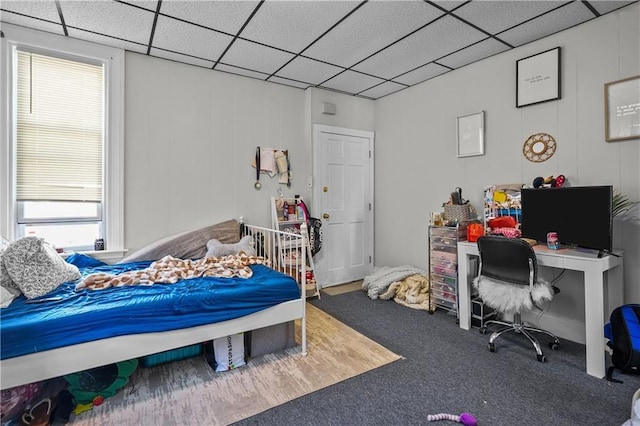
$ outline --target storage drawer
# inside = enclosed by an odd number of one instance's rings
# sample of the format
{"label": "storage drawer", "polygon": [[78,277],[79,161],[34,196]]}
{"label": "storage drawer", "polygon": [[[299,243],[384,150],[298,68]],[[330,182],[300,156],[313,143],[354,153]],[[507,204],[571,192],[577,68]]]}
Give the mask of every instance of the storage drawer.
{"label": "storage drawer", "polygon": [[452,253],[448,252],[440,251],[434,249],[431,253],[431,255],[432,259],[436,259],[445,260],[453,262],[456,262],[457,258],[457,252]]}
{"label": "storage drawer", "polygon": [[431,267],[431,271],[436,274],[451,277],[456,277],[457,275],[456,270],[437,265],[432,265]]}
{"label": "storage drawer", "polygon": [[457,303],[453,301],[436,299],[436,305],[441,306],[447,309],[458,312],[457,311]]}
{"label": "storage drawer", "polygon": [[445,292],[456,295],[455,294],[457,293],[455,285],[449,285],[445,283],[437,282],[431,282],[431,285],[432,293],[436,291]]}
{"label": "storage drawer", "polygon": [[455,288],[457,284],[457,280],[456,277],[445,276],[434,274],[432,273],[430,278],[432,283],[451,286]]}
{"label": "storage drawer", "polygon": [[435,289],[432,289],[432,295],[436,300],[440,300],[449,301],[455,303],[457,300],[455,293],[451,293],[447,292],[437,289],[433,288]]}

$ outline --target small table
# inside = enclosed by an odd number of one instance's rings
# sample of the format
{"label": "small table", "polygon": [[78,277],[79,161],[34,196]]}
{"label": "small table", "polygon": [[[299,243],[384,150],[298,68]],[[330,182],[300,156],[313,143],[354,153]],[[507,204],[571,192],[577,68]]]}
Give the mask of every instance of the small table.
{"label": "small table", "polygon": [[[533,247],[536,254],[538,265],[557,268],[584,272],[585,304],[586,373],[599,378],[605,377],[605,351],[604,326],[614,308],[623,304],[623,261],[621,253],[615,252],[619,256],[609,255],[597,257],[590,253],[586,253],[576,249],[566,249],[552,250],[543,245],[537,245]],[[466,330],[470,329],[471,317],[471,283],[468,279],[471,258],[479,256],[477,242],[458,242],[459,327]]]}

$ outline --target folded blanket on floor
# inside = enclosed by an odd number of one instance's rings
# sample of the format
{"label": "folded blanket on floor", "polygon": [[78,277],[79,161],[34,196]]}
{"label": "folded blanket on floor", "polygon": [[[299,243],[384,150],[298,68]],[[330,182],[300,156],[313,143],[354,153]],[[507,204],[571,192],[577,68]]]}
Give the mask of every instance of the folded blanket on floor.
{"label": "folded blanket on floor", "polygon": [[387,266],[374,268],[374,273],[364,278],[362,287],[364,291],[367,291],[368,296],[372,299],[378,299],[380,295],[386,291],[390,284],[395,281],[399,281],[409,276],[416,274],[426,275],[425,270],[408,265],[401,265],[403,266],[391,267]]}

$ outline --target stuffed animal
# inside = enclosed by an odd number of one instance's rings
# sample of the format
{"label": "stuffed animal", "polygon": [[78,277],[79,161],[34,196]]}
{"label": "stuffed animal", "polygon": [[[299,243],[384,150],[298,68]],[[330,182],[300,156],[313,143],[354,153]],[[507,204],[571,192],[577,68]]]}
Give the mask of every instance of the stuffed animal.
{"label": "stuffed animal", "polygon": [[429,280],[424,276],[419,274],[415,274],[407,277],[402,280],[391,283],[385,293],[379,296],[380,299],[387,300],[393,298],[396,303],[415,309],[419,309],[433,311],[435,307],[435,301],[432,301],[430,308],[429,303]]}
{"label": "stuffed animal", "polygon": [[534,188],[547,187],[561,187],[566,181],[565,175],[560,175],[555,178],[553,176],[549,176],[545,178],[541,177],[537,177],[533,180],[532,184]]}

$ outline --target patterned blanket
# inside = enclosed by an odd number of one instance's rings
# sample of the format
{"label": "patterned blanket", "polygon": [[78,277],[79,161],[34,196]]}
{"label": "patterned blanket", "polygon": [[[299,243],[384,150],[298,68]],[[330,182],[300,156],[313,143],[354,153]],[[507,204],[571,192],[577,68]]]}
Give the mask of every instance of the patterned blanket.
{"label": "patterned blanket", "polygon": [[233,277],[250,278],[253,272],[249,266],[255,264],[263,264],[268,265],[269,261],[260,256],[249,256],[242,253],[235,255],[230,255],[222,257],[205,257],[197,260],[183,259],[167,256],[154,262],[146,269],[126,272],[120,274],[94,273],[87,276],[75,286],[76,291],[84,289],[99,290],[111,287],[117,287],[137,285],[152,285],[156,283],[172,284],[182,279],[201,277]]}

